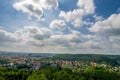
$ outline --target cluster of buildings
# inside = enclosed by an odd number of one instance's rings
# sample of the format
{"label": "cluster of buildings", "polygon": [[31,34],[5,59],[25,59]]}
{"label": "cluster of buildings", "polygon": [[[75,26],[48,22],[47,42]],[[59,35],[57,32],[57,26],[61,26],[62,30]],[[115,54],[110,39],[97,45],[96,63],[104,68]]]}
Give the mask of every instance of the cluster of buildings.
{"label": "cluster of buildings", "polygon": [[[18,56],[8,56],[10,55],[6,56],[7,55],[3,56],[0,56],[0,62],[2,61],[2,63],[0,63],[0,66],[1,67],[13,68],[17,68],[28,69],[33,69],[34,70],[39,69],[41,64],[40,63],[38,60],[39,58],[34,57],[30,57]],[[4,61],[4,62],[3,63],[3,61]]]}
{"label": "cluster of buildings", "polygon": [[101,66],[107,68],[111,71],[120,71],[120,67],[113,67],[106,64],[100,64],[93,62],[87,63],[89,62],[84,63],[86,62],[77,61],[63,60],[54,60],[47,58],[38,57],[34,57],[26,56],[28,57],[24,56],[20,56],[14,55],[16,56],[12,56],[6,55],[8,56],[4,55],[6,56],[0,56],[0,67],[15,68],[20,68],[28,70],[30,69],[32,70],[36,70],[40,68],[40,67],[44,65],[51,66],[55,66],[55,67],[59,65],[60,66],[63,68],[80,69],[78,68],[83,69],[85,69],[89,67],[90,66],[96,67],[97,66]]}

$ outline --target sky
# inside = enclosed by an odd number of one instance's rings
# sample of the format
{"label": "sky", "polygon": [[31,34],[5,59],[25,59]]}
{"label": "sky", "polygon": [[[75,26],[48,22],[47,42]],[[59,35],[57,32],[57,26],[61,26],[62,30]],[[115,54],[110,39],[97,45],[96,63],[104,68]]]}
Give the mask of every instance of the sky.
{"label": "sky", "polygon": [[0,50],[2,51],[23,52],[30,52],[51,53],[71,53],[75,54],[79,53],[84,54],[116,54],[120,55],[120,0],[0,0]]}

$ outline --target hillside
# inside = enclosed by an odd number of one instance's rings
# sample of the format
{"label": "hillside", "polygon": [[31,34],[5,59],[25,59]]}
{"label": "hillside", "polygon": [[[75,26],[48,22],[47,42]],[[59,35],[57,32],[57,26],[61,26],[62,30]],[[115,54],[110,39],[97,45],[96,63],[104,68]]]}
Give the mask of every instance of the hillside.
{"label": "hillside", "polygon": [[57,54],[51,58],[54,60],[66,60],[77,61],[88,62],[92,62],[103,63],[108,64],[114,66],[120,66],[120,55],[107,55],[93,54]]}

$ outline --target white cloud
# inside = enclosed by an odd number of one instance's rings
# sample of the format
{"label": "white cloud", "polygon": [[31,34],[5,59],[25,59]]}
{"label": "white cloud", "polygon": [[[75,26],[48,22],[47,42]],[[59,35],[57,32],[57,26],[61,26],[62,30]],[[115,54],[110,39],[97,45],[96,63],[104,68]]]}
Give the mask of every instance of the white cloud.
{"label": "white cloud", "polygon": [[98,37],[95,38],[100,38],[100,37],[104,39],[100,39],[104,44],[105,45],[106,45],[109,50],[109,51],[113,52],[117,52],[120,47],[120,37],[119,39],[120,35],[120,21],[119,23],[120,19],[120,14],[112,14],[111,16],[104,20],[100,20],[96,22],[93,26],[89,28],[90,31],[95,33]]}
{"label": "white cloud", "polygon": [[19,30],[16,31],[15,34],[16,37],[19,37],[19,41],[20,39],[21,43],[17,45],[21,45],[21,44],[25,46],[35,47],[38,48],[36,47],[41,47],[45,46],[46,42],[46,40],[50,38],[51,37],[51,33],[49,29],[45,27],[40,27],[40,28],[36,26],[25,26],[23,29]]}
{"label": "white cloud", "polygon": [[94,16],[95,21],[101,21],[105,19],[101,16],[94,15],[93,18]]}
{"label": "white cloud", "polygon": [[6,31],[0,29],[0,44],[2,44],[6,42],[13,42],[17,41],[14,36],[10,33]]}
{"label": "white cloud", "polygon": [[0,45],[1,49],[0,50],[2,49],[3,50],[18,51],[32,51],[36,50],[36,51],[41,49],[42,47],[43,49],[46,43],[46,40],[50,38],[51,34],[50,35],[50,30],[48,28],[44,27],[41,28],[40,26],[40,28],[35,26],[26,26],[22,29],[18,30],[13,33],[5,31],[0,29]]}
{"label": "white cloud", "polygon": [[58,8],[58,4],[59,6],[58,1],[59,0],[41,0],[41,4],[43,8],[47,9],[56,8],[54,9]]}
{"label": "white cloud", "polygon": [[[50,30],[47,28],[39,28],[35,26],[25,26],[25,28],[21,30],[16,31],[15,35],[16,33],[16,36],[21,36],[22,39],[26,41],[27,40],[31,39],[38,40],[42,40],[46,39],[50,37]],[[26,38],[27,38],[27,39],[26,40]]]}
{"label": "white cloud", "polygon": [[[24,46],[22,45],[26,46],[30,46],[26,49],[27,51],[29,47],[29,50],[31,46],[32,48],[34,47],[39,48],[39,50],[43,49],[44,52],[47,47],[47,50],[55,52],[53,51],[61,51],[65,52],[66,50],[69,51],[69,49],[74,49],[76,46],[77,45],[81,43],[82,37],[81,33],[77,31],[72,31],[72,33],[68,34],[64,34],[60,35],[62,34],[56,35],[58,34],[54,35],[56,34],[52,35],[50,34],[50,30],[47,28],[39,28],[35,26],[26,26],[24,29],[18,30],[14,33],[15,36],[20,38],[18,39],[22,41],[19,43],[17,43],[17,46],[22,46],[20,45]],[[54,48],[55,50],[52,49]],[[37,49],[36,51],[38,51]],[[51,49],[53,50],[50,50]]]}
{"label": "white cloud", "polygon": [[120,19],[120,14],[112,14],[108,19],[101,21],[96,22],[91,28],[88,29],[92,32],[100,32],[110,35],[120,35],[120,21],[119,23]]}
{"label": "white cloud", "polygon": [[66,27],[66,23],[62,20],[53,20],[50,25],[50,28],[56,30],[64,30]]}
{"label": "white cloud", "polygon": [[84,20],[83,19],[84,16],[91,14],[93,14],[95,10],[95,6],[93,0],[78,0],[78,3],[77,4],[79,8],[77,9],[72,10],[74,11],[67,11],[69,12],[62,11],[60,12],[59,17],[63,18],[68,22],[70,22],[73,26],[78,27],[85,25],[89,25],[86,23],[90,23],[88,22],[87,22]]}
{"label": "white cloud", "polygon": [[[99,52],[97,53],[106,52],[110,52],[111,50],[115,51],[117,49],[113,49],[115,48],[119,49],[119,45],[118,42],[120,41],[119,38],[120,37],[110,37],[111,42],[112,44],[110,49],[104,39],[101,38],[96,35],[84,35],[82,34],[78,31],[70,29],[70,32],[72,33],[66,34],[56,34],[52,35],[51,32],[51,30],[45,27],[29,26],[25,26],[23,29],[19,30],[18,30],[14,33],[10,33],[6,31],[0,30],[0,40],[2,44],[0,47],[2,47],[2,49],[10,50],[22,51],[26,51],[43,52],[67,52],[74,53],[72,52],[81,53],[94,53]],[[7,43],[5,42],[9,42],[9,44]],[[5,45],[5,46],[2,45],[6,44]],[[6,46],[7,44],[7,48]],[[14,50],[13,49],[14,47]]]}
{"label": "white cloud", "polygon": [[89,14],[91,13],[94,13],[95,9],[94,2],[93,0],[78,0],[77,6],[82,9],[86,11],[84,12]]}
{"label": "white cloud", "polygon": [[[14,33],[10,33],[13,37],[19,41],[14,41],[10,44],[6,46],[17,48],[19,47],[19,50],[24,50],[23,47],[26,47],[26,50],[30,50],[30,51],[35,49],[37,51],[41,50],[42,51],[46,51],[46,49],[50,51],[51,51],[55,52],[53,51],[71,52],[76,50],[78,51],[82,49],[90,49],[88,50],[96,48],[97,49],[99,48],[100,49],[102,45],[100,47],[100,42],[98,41],[93,41],[93,40],[95,37],[91,35],[83,35],[79,32],[75,30],[70,30],[71,33],[67,34],[62,34],[56,35],[58,34],[51,35],[51,31],[47,28],[41,28],[34,26],[25,26],[23,29],[19,30],[18,30]],[[12,44],[14,43],[14,45],[10,45]],[[2,43],[5,44],[5,42]],[[55,50],[52,49],[54,48]],[[8,33],[7,31],[6,33]],[[50,50],[51,49],[53,50]]]}
{"label": "white cloud", "polygon": [[27,13],[31,16],[33,16],[39,20],[43,20],[43,16],[44,14],[43,9],[47,9],[56,8],[58,7],[58,1],[56,0],[21,0],[21,1],[14,3],[13,6],[16,10],[21,11],[25,13]]}
{"label": "white cloud", "polygon": [[82,25],[83,25],[82,16],[85,14],[83,10],[79,9],[75,9],[75,10],[67,12],[61,11],[59,15],[59,17],[61,17],[65,19],[67,23],[68,22],[69,22],[76,27],[78,27]]}
{"label": "white cloud", "polygon": [[73,48],[77,45],[81,43],[82,39],[82,37],[81,33],[76,31],[76,32],[70,34],[58,35],[52,35],[49,42],[52,43],[49,45],[53,45],[58,46],[59,45],[63,47]]}
{"label": "white cloud", "polygon": [[[17,2],[13,4],[13,6],[16,10],[21,11],[25,13],[27,13],[31,16],[33,16],[40,20],[41,19],[43,15],[43,11],[40,4],[40,1],[34,0],[22,0],[24,1]],[[36,3],[36,1],[37,1],[37,2]]]}
{"label": "white cloud", "polygon": [[83,49],[100,49],[100,51],[102,47],[103,49],[103,47],[100,43],[100,42],[92,40],[88,41],[84,43],[79,44],[79,47]]}
{"label": "white cloud", "polygon": [[[108,19],[103,19],[103,17],[95,15],[95,7],[94,0],[78,0],[77,5],[76,3],[77,8],[71,11],[60,11],[60,9],[56,10],[57,11],[52,11],[53,9],[57,9],[59,6],[58,0],[17,0],[17,2],[13,4],[13,7],[18,11],[22,11],[23,13],[27,13],[31,18],[34,17],[38,19],[38,20],[42,20],[45,18],[42,18],[46,15],[46,20],[47,18],[49,19],[45,22],[38,23],[38,22],[33,23],[33,25],[48,25],[50,22],[50,25],[46,27],[36,26],[25,26],[25,27],[14,32],[13,33],[0,29],[0,49],[5,49],[6,51],[9,47],[9,50],[24,51],[43,52],[69,52],[74,53],[72,52],[84,53],[95,52],[93,53],[100,52],[106,52],[117,51],[117,48],[119,51],[120,45],[120,14],[115,14],[111,15]],[[82,34],[80,31],[85,28],[83,28],[83,26],[86,26],[86,24],[88,28],[88,26],[93,25],[88,29],[92,32],[95,32],[92,34]],[[74,30],[77,28],[73,28],[70,24],[71,24],[75,27],[82,27],[82,28],[79,28],[79,30]],[[68,23],[69,23],[70,27],[67,27],[66,21]],[[51,12],[50,13],[45,13],[45,15],[44,16],[44,12]],[[95,19],[94,20],[92,23],[91,19]],[[86,33],[86,31],[84,30],[82,32]],[[59,19],[55,19],[55,18],[57,18]],[[47,10],[52,10],[50,11]],[[60,12],[59,14],[57,13]],[[51,14],[56,14],[54,15]],[[91,16],[90,18],[88,17]],[[95,20],[95,25],[94,23]]]}
{"label": "white cloud", "polygon": [[[111,41],[112,49],[118,49],[120,50],[120,35],[118,36],[117,36],[113,35],[115,36],[110,36],[109,39],[110,43]],[[116,51],[117,51],[118,50],[116,50]]]}
{"label": "white cloud", "polygon": [[118,36],[110,36],[109,39],[111,43],[111,49],[115,54],[115,51],[118,55],[120,51],[120,35]]}
{"label": "white cloud", "polygon": [[109,40],[114,43],[115,41],[115,43],[119,43],[120,45],[120,36],[111,36],[110,35]]}

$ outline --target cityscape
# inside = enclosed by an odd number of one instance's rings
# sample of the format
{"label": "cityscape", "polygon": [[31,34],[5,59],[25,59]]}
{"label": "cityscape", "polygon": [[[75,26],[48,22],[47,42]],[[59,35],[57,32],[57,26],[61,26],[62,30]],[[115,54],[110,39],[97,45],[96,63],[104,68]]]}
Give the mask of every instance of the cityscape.
{"label": "cityscape", "polygon": [[120,80],[120,0],[0,0],[0,80]]}
{"label": "cityscape", "polygon": [[[50,80],[58,80],[62,79],[66,80],[79,80],[77,79],[83,80],[97,80],[106,78],[106,80],[109,80],[109,76],[108,75],[111,75],[111,80],[119,80],[120,78],[120,55],[110,55],[92,54],[61,54],[43,53],[27,53],[11,52],[7,52],[1,51],[0,54],[0,74],[6,76],[5,80],[11,80],[12,77],[13,80],[17,80],[14,77],[16,73],[15,69],[19,74],[15,77],[18,79],[23,80],[49,80],[50,77]],[[71,71],[70,74],[74,74],[74,77],[75,77],[75,74],[78,74],[79,77],[75,79],[75,78],[72,77],[71,76],[71,75],[66,74],[66,75],[70,76],[65,79],[64,78],[65,75],[58,72],[61,71],[61,70],[67,72],[67,71]],[[93,72],[92,71],[89,72],[90,76],[85,77],[87,76],[85,75],[84,77],[83,74],[87,74],[89,73],[87,72],[87,73],[83,71],[89,71],[89,70],[93,69],[93,71]],[[9,72],[10,70],[10,74],[3,72],[7,70]],[[42,73],[38,74],[37,74],[39,71],[43,71]],[[62,76],[58,77],[57,78],[57,74],[62,75]],[[1,75],[0,78],[2,80],[3,77]],[[23,72],[21,73],[19,73],[22,69]],[[104,74],[104,77],[103,76],[103,75],[99,76],[100,74]],[[26,77],[21,77],[19,78],[20,75]],[[51,69],[54,72],[52,73],[51,74]],[[50,70],[50,73],[47,72]],[[97,75],[94,75],[93,74],[93,73],[96,74]],[[41,77],[38,75],[42,75]],[[108,74],[107,76],[106,71]],[[95,70],[98,72],[95,72]],[[11,72],[12,70],[13,74]],[[32,73],[32,74],[29,73],[33,72]],[[96,76],[96,79],[94,77]],[[71,77],[71,79],[69,79],[70,77]],[[45,74],[44,72],[45,69]],[[27,74],[22,74],[25,73]],[[37,75],[35,76],[36,73]],[[54,77],[53,75],[54,73]],[[81,76],[82,74],[82,78]],[[101,78],[102,76],[103,78]],[[10,76],[11,74],[11,77]],[[33,76],[30,76],[31,75]],[[36,79],[37,78],[39,79]]]}

